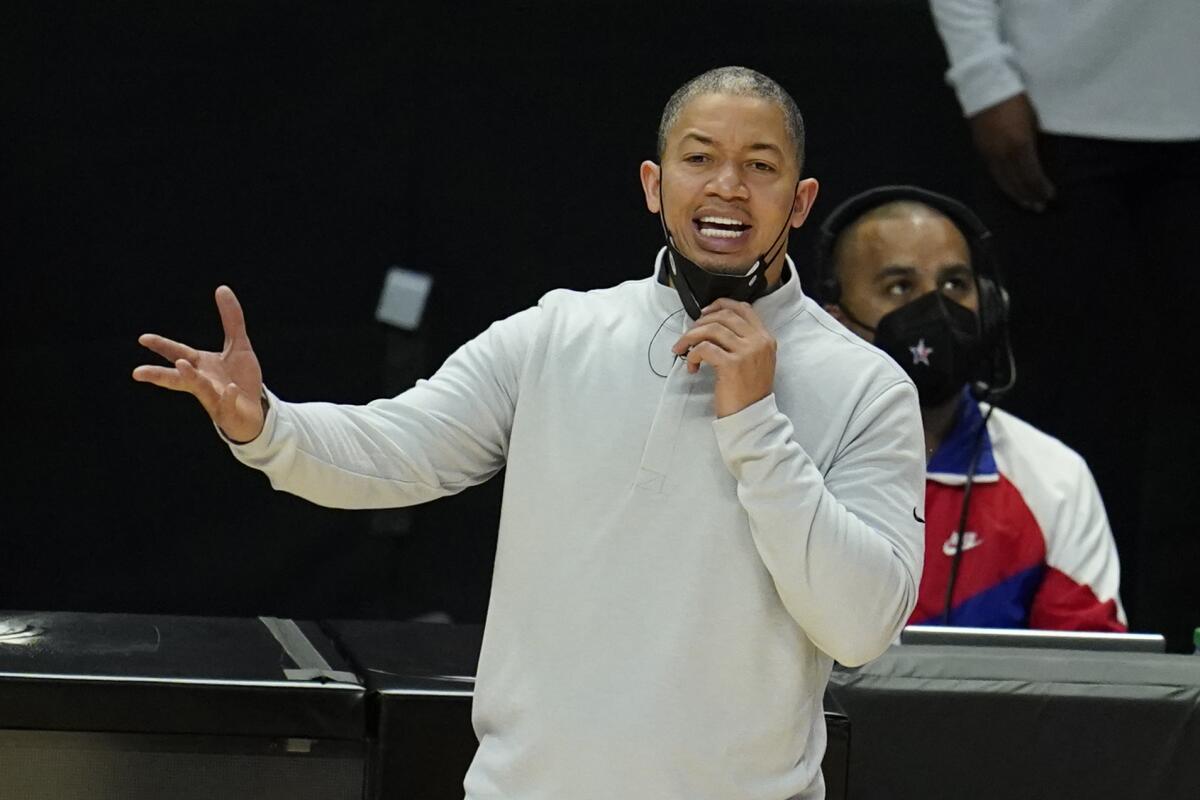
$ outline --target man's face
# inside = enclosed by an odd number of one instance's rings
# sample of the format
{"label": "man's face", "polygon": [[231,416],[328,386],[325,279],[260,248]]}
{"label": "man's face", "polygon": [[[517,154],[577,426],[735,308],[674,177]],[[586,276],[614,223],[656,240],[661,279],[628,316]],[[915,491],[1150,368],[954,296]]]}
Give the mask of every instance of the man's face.
{"label": "man's face", "polygon": [[971,266],[969,244],[953,223],[941,215],[918,208],[894,216],[864,219],[848,229],[837,253],[837,270],[842,289],[840,305],[828,307],[832,314],[862,337],[873,341],[873,334],[847,318],[842,308],[873,329],[884,315],[932,291],[941,291],[947,298],[978,313],[978,292]]}
{"label": "man's face", "polygon": [[[818,186],[812,178],[796,184],[799,170],[794,145],[787,134],[783,113],[775,103],[760,98],[723,94],[704,94],[684,105],[673,128],[668,133],[661,166],[645,161],[640,172],[649,210],[659,213],[665,205],[664,221],[678,249],[689,259],[711,271],[742,272],[771,247],[786,225],[800,227],[808,213]],[[782,251],[772,266],[782,263]]]}

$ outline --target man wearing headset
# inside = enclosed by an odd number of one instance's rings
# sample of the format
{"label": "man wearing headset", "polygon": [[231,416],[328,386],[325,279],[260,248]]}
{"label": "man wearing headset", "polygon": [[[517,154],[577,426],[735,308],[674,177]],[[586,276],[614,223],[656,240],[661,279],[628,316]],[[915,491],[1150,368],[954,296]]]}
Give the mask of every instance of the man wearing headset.
{"label": "man wearing headset", "polygon": [[853,331],[887,352],[908,372],[918,387],[925,433],[927,465],[925,566],[912,624],[1106,631],[1124,631],[1126,621],[1118,596],[1119,569],[1115,544],[1095,482],[1082,458],[1055,439],[995,407],[994,400],[1014,383],[1015,374],[1005,328],[1007,305],[990,252],[990,235],[973,213],[950,198],[914,187],[880,187],[850,199],[831,214],[823,227],[817,255],[822,275],[817,289],[827,310]]}
{"label": "man wearing headset", "polygon": [[816,180],[803,178],[803,122],[792,98],[767,76],[734,66],[706,73],[681,86],[665,107],[659,127],[659,163],[645,161],[639,170],[648,210],[660,216],[666,240],[650,277],[591,292],[552,291],[538,305],[495,324],[454,353],[433,377],[398,396],[362,406],[287,403],[265,392],[240,307],[227,287],[216,293],[227,338],[223,353],[208,353],[150,334],[141,342],[173,365],[137,367],[134,378],[197,396],[243,462],[265,471],[275,486],[337,508],[408,505],[450,494],[507,468],[493,582],[472,714],[481,745],[464,782],[468,799],[816,800],[824,795],[820,763],[826,740],[821,700],[834,660],[860,665],[886,649],[912,611],[919,582],[923,485],[918,397],[912,383],[894,363],[850,334],[802,294],[785,251],[788,231],[803,224],[817,192]]}

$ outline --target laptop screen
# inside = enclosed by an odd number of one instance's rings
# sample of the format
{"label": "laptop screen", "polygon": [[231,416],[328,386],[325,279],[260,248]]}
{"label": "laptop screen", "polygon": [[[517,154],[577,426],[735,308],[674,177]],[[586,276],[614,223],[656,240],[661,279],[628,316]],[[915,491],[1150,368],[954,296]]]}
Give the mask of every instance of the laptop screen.
{"label": "laptop screen", "polygon": [[1085,632],[909,625],[901,632],[900,643],[906,645],[921,645],[925,644],[1006,647],[1016,647],[1160,653],[1165,652],[1165,638],[1159,634]]}

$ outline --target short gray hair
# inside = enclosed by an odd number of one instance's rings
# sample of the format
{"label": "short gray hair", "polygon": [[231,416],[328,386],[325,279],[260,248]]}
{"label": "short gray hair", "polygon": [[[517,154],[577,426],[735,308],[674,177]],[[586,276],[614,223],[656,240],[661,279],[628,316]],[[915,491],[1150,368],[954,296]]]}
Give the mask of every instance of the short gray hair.
{"label": "short gray hair", "polygon": [[749,68],[738,66],[727,66],[710,70],[688,81],[673,94],[664,108],[657,133],[657,149],[660,163],[665,153],[667,135],[676,123],[683,107],[694,98],[706,94],[724,94],[755,97],[775,103],[783,113],[786,131],[795,149],[798,166],[802,172],[805,153],[805,131],[803,118],[795,101],[783,87],[768,76]]}

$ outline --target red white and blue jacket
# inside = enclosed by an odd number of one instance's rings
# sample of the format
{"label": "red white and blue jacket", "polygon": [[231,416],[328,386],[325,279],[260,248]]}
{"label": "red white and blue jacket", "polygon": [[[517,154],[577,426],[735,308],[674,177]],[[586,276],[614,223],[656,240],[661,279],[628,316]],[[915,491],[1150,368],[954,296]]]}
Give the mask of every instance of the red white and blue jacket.
{"label": "red white and blue jacket", "polygon": [[[992,413],[983,436],[964,537],[960,568],[953,597],[950,624],[962,626],[1105,631],[1126,631],[1126,618],[1118,597],[1119,565],[1115,544],[1096,484],[1084,460],[1064,444],[998,408]],[[940,624],[957,536],[953,533],[961,513],[966,475],[986,409],[964,392],[959,421],[928,463],[926,489],[926,550],[917,606],[909,622],[913,624]]]}

